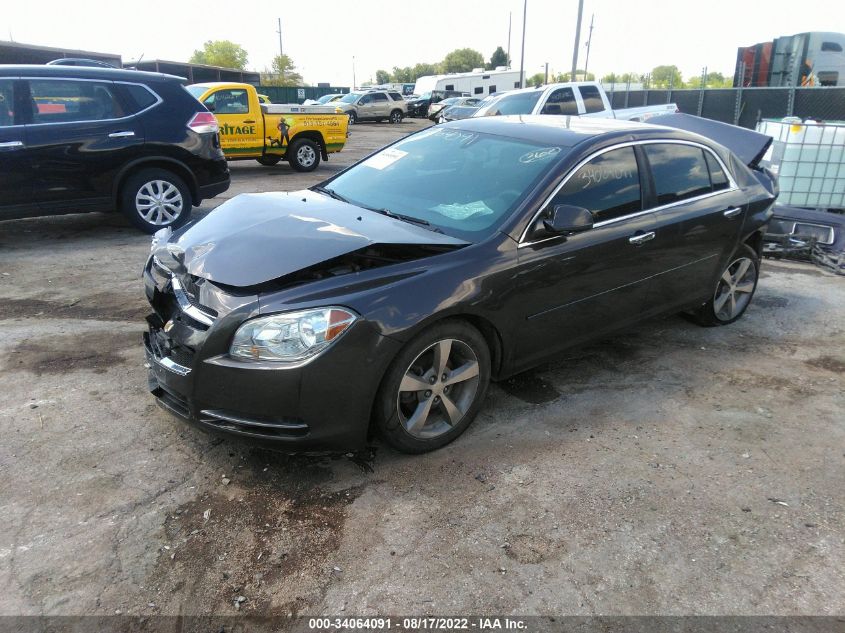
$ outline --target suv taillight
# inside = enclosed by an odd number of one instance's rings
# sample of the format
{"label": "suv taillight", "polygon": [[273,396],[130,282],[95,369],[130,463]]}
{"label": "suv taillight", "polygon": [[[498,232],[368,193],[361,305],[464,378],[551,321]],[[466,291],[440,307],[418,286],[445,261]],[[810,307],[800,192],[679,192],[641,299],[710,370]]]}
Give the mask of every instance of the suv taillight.
{"label": "suv taillight", "polygon": [[197,133],[219,133],[219,127],[216,119],[212,113],[208,112],[197,112],[187,124],[187,127]]}

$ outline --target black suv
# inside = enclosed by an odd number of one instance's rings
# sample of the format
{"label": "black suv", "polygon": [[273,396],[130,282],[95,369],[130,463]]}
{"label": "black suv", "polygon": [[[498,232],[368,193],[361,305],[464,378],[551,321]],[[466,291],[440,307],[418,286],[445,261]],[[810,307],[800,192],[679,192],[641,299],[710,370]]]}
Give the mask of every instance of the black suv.
{"label": "black suv", "polygon": [[121,209],[138,228],[151,233],[165,226],[177,226],[188,220],[193,206],[228,189],[230,180],[227,164],[220,146],[216,118],[184,89],[181,77],[127,70],[71,66],[0,65],[0,220],[34,216]]}

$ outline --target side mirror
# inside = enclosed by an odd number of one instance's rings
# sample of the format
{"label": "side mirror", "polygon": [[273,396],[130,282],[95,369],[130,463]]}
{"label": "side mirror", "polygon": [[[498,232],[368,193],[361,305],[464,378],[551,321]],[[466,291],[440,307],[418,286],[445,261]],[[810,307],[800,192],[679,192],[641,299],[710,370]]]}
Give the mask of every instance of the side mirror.
{"label": "side mirror", "polygon": [[592,213],[585,208],[562,204],[547,208],[540,216],[534,226],[533,234],[538,236],[543,235],[550,236],[581,232],[591,229],[594,222]]}

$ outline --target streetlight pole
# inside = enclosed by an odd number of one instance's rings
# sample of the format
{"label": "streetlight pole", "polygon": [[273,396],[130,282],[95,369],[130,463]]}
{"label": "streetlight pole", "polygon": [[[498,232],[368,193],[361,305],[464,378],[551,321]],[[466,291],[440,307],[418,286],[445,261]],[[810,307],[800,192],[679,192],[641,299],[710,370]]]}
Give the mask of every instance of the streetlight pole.
{"label": "streetlight pole", "polygon": [[520,73],[520,88],[525,87],[524,76],[524,61],[525,39],[526,26],[527,8],[527,0],[524,0],[523,25],[522,39],[521,50]]}
{"label": "streetlight pole", "polygon": [[507,58],[506,65],[509,70],[511,66],[510,48],[511,42],[512,13],[512,12],[509,12],[509,26],[508,30],[507,53]]}
{"label": "streetlight pole", "polygon": [[576,81],[577,79],[576,75],[577,71],[577,63],[579,50],[581,26],[583,9],[583,0],[579,0],[576,27],[575,39],[571,72],[571,81]]}
{"label": "streetlight pole", "polygon": [[353,84],[352,89],[353,91],[356,89],[356,85],[355,64],[355,57],[353,54],[352,59],[352,64],[353,80]]}
{"label": "streetlight pole", "polygon": [[547,85],[548,83],[548,72],[549,64],[547,61],[545,64],[545,74],[544,85]]}

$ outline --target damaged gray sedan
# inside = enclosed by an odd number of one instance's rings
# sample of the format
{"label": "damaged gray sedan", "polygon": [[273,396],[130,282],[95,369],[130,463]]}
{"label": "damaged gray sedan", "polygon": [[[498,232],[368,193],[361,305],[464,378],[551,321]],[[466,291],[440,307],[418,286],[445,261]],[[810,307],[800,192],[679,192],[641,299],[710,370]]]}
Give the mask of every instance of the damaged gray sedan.
{"label": "damaged gray sedan", "polygon": [[568,348],[607,335],[658,313],[689,311],[701,325],[726,325],[743,316],[757,283],[764,230],[777,192],[772,178],[755,163],[769,137],[743,138],[738,145],[757,148],[743,158],[710,138],[680,130],[688,121],[667,122],[675,127],[567,117],[521,116],[468,119],[421,131],[379,151],[308,191],[239,195],[190,226],[157,236],[143,275],[152,309],[145,338],[150,390],[164,408],[206,430],[251,440],[282,451],[346,451],[362,448],[375,432],[398,450],[419,454],[442,446],[463,434],[483,405],[489,383],[531,368]]}

